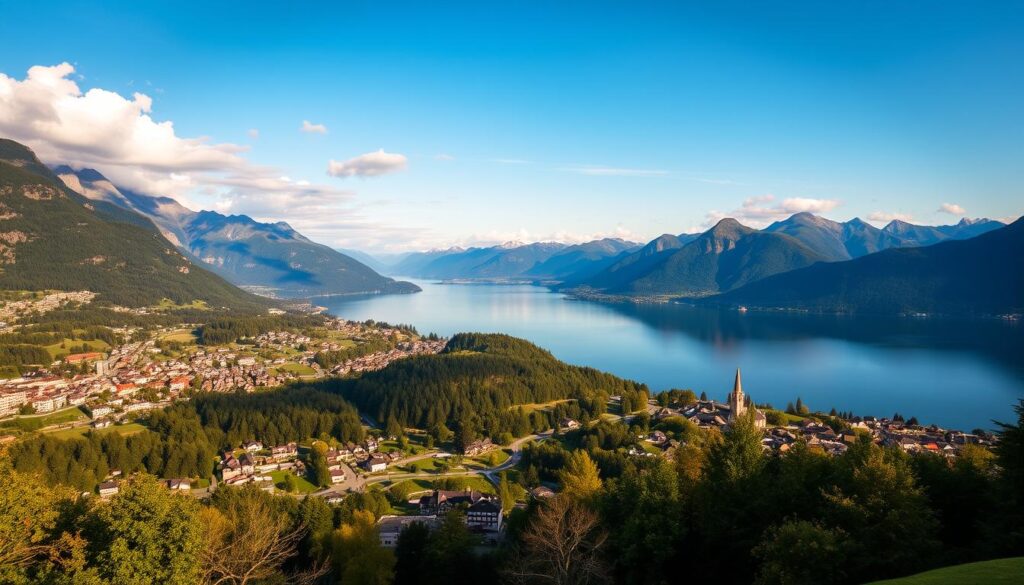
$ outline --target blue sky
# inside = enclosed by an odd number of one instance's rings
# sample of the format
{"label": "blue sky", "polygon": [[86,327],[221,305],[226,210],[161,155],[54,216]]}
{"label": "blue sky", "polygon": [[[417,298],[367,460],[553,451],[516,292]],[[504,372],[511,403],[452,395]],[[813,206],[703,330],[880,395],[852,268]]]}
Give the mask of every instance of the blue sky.
{"label": "blue sky", "polygon": [[[11,84],[25,82],[30,67],[70,63],[74,68],[48,76],[72,81],[83,93],[94,87],[121,95],[127,104],[138,91],[152,102],[133,102],[156,122],[173,122],[173,137],[149,152],[147,138],[125,139],[116,127],[134,123],[117,107],[58,129],[28,120],[25,102],[42,98],[24,85],[6,119],[0,110],[0,132],[35,145],[47,161],[89,164],[128,186],[173,195],[190,205],[287,221],[320,242],[379,251],[491,242],[619,235],[639,240],[703,228],[726,214],[756,226],[805,208],[834,219],[906,217],[920,223],[954,223],[962,215],[1014,218],[1024,212],[1024,13],[1018,3],[894,2],[827,3],[622,3],[451,3],[125,2],[54,2],[5,6],[0,25],[0,71]],[[115,160],[119,153],[140,151],[139,171]],[[191,152],[196,137],[209,137],[204,152]],[[326,133],[300,131],[303,121],[326,128]],[[344,171],[328,176],[331,159]],[[377,150],[402,159],[375,157]]]}

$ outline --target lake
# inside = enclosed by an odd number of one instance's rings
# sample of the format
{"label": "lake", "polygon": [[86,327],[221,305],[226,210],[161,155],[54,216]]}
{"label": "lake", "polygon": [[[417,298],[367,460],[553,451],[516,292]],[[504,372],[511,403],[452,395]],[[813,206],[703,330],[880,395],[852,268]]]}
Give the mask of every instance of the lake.
{"label": "lake", "polygon": [[995,320],[960,320],[745,313],[672,304],[608,304],[574,300],[542,287],[523,285],[447,284],[417,281],[424,291],[416,294],[318,298],[314,302],[349,320],[371,319],[413,325],[423,334],[434,332],[446,336],[462,331],[501,332],[528,339],[569,363],[590,366],[647,384],[653,391],[685,387],[723,401],[730,390],[736,367],[742,368],[745,391],[756,401],[780,408],[799,397],[814,410],[847,410],[862,415],[889,416],[898,413],[949,428],[992,428],[991,420],[1015,421],[1012,405],[1024,394],[1024,324]]}

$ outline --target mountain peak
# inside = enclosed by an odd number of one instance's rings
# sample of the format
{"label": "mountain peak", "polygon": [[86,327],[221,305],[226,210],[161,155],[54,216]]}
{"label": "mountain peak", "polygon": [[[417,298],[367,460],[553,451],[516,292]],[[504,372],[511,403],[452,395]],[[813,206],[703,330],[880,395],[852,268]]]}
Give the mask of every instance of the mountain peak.
{"label": "mountain peak", "polygon": [[754,231],[753,229],[743,225],[737,220],[733,218],[723,218],[713,227],[704,234],[718,238],[736,238]]}

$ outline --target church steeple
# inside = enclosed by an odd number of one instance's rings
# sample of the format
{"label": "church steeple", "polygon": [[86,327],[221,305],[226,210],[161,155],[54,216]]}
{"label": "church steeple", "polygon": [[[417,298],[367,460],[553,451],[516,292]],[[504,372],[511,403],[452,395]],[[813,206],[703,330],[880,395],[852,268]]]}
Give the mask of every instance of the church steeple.
{"label": "church steeple", "polygon": [[745,413],[747,406],[742,388],[740,368],[737,368],[733,390],[728,397],[728,402],[730,409],[729,418],[730,422],[733,422]]}

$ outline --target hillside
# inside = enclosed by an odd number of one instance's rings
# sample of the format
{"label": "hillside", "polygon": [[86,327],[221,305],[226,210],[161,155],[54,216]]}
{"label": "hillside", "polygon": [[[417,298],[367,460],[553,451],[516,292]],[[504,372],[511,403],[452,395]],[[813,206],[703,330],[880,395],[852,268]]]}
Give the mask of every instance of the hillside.
{"label": "hillside", "polygon": [[1021,575],[1024,575],[1024,557],[1016,557],[957,565],[933,570],[902,578],[874,582],[869,585],[957,585],[967,583],[984,583],[988,585],[1009,585],[1021,582]]}
{"label": "hillside", "polygon": [[788,235],[758,231],[740,224],[734,219],[723,219],[713,228],[681,246],[681,240],[663,236],[643,249],[588,280],[584,280],[578,284],[609,294],[632,295],[664,295],[703,296],[732,289],[774,274],[803,267],[828,259]]}
{"label": "hillside", "polygon": [[892,249],[846,262],[821,264],[769,278],[707,300],[711,304],[726,306],[773,307],[828,312],[865,313],[898,313],[911,312],[953,314],[996,314],[1024,312],[1024,278],[1019,255],[1024,246],[1024,219],[1019,219],[1011,225],[967,240],[949,241],[926,247]]}
{"label": "hillside", "polygon": [[587,278],[601,271],[630,253],[640,248],[639,244],[618,239],[608,238],[565,247],[543,262],[537,264],[524,274],[533,278],[563,280],[570,277],[577,278]]}
{"label": "hillside", "polygon": [[139,213],[151,219],[168,239],[197,261],[236,285],[256,287],[287,296],[329,294],[407,293],[420,290],[415,285],[382,276],[366,265],[331,248],[311,241],[283,222],[263,223],[244,215],[225,215],[210,211],[195,212],[166,197],[152,197],[116,187],[98,172],[92,169],[73,170],[63,165],[54,170],[68,187],[91,199],[105,201]]}
{"label": "hillside", "polygon": [[[397,361],[380,371],[364,373],[360,378],[327,381],[326,385],[381,422],[393,417],[404,426],[430,429],[442,423],[455,430],[460,426],[471,425],[477,432],[493,437],[506,432],[519,436],[549,428],[552,417],[567,414],[578,418],[583,412],[593,417],[603,411],[609,395],[629,396],[637,405],[646,400],[646,387],[591,368],[572,366],[559,361],[548,352],[528,342],[505,335],[464,333],[454,336],[441,354],[415,357]],[[547,417],[525,417],[515,406],[548,402],[572,398],[577,401],[550,411]]]}
{"label": "hillside", "polygon": [[38,159],[31,150],[16,142],[0,139],[0,289],[27,289],[90,290],[100,295],[98,300],[129,306],[153,305],[166,298],[183,305],[200,299],[212,306],[245,309],[262,309],[268,301],[242,291],[219,277],[193,264],[162,236],[148,219],[103,200],[92,201],[68,189]]}

